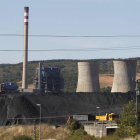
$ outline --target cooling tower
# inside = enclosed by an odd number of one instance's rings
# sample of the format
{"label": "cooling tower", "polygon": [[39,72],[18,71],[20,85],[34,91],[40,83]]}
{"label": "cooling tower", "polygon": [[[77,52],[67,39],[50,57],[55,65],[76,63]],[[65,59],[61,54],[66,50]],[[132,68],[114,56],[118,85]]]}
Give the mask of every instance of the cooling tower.
{"label": "cooling tower", "polygon": [[114,65],[114,79],[113,86],[111,92],[124,92],[124,93],[129,91],[133,92],[135,91],[135,87],[136,83],[135,85],[136,72],[136,68],[137,60],[119,60],[117,61],[113,61]]}
{"label": "cooling tower", "polygon": [[99,62],[78,62],[78,79],[77,88],[76,92],[100,92],[99,79]]}

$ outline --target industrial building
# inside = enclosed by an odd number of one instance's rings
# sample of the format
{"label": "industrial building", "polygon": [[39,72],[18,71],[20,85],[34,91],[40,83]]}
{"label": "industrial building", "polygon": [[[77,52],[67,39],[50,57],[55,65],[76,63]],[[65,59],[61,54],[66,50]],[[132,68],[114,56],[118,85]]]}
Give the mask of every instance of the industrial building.
{"label": "industrial building", "polygon": [[41,92],[59,92],[61,88],[61,76],[60,69],[56,67],[42,67],[40,63],[39,65],[39,68],[37,68],[35,82],[35,88],[40,89]]}
{"label": "industrial building", "polygon": [[135,90],[136,82],[135,84],[136,72],[136,68],[137,60],[115,60],[114,62],[113,60],[114,66],[114,79],[112,88],[111,92],[120,92],[125,93],[129,91],[134,92]]}
{"label": "industrial building", "polygon": [[95,62],[95,61],[93,62],[78,62],[78,79],[77,88],[76,92],[100,92],[99,79],[99,67],[100,63],[99,62]]}

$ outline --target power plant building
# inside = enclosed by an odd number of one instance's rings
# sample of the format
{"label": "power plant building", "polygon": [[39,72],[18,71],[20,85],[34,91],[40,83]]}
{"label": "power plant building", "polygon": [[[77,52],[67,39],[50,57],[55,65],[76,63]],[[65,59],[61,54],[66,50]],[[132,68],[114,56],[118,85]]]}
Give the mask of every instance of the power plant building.
{"label": "power plant building", "polygon": [[114,62],[113,60],[114,66],[114,80],[111,92],[113,93],[114,92],[124,92],[124,93],[129,91],[134,92],[135,90],[136,83],[135,82],[136,74],[136,70],[137,60],[115,60]]}
{"label": "power plant building", "polygon": [[35,82],[36,89],[37,88],[42,92],[59,92],[62,86],[61,82],[62,80],[61,81],[61,76],[60,69],[56,67],[48,68],[50,67],[41,67],[41,66],[40,64],[38,69],[37,67]]}
{"label": "power plant building", "polygon": [[99,67],[100,63],[98,62],[78,62],[78,79],[77,88],[76,92],[100,92],[99,79]]}

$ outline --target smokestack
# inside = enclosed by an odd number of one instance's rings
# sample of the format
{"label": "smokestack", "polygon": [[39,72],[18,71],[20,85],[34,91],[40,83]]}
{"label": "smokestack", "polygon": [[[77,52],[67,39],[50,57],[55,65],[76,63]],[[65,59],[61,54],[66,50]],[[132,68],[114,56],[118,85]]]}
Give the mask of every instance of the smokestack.
{"label": "smokestack", "polygon": [[24,7],[24,44],[23,59],[23,68],[22,83],[22,89],[27,89],[28,87],[28,77],[27,74],[28,76],[27,72],[28,68],[27,64],[28,58],[28,26],[29,12],[29,7]]}
{"label": "smokestack", "polygon": [[124,93],[129,91],[134,92],[135,90],[135,86],[136,86],[135,82],[136,74],[136,68],[137,60],[120,60],[116,61],[113,61],[114,65],[114,80],[111,92],[124,92]]}
{"label": "smokestack", "polygon": [[38,88],[41,92],[42,88],[42,65],[43,64],[39,63],[39,67],[38,76]]}
{"label": "smokestack", "polygon": [[100,92],[99,79],[99,62],[78,62],[78,81],[77,88],[76,92]]}

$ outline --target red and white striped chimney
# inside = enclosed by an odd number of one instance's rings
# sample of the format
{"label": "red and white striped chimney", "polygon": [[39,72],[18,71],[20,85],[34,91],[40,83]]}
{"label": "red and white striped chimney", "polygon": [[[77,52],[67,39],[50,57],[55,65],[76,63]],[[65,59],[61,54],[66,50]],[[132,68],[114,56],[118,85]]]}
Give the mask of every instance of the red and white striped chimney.
{"label": "red and white striped chimney", "polygon": [[28,87],[28,72],[27,74],[28,68],[28,64],[27,66],[28,58],[28,26],[29,12],[29,7],[24,7],[24,43],[23,58],[23,68],[22,83],[22,89],[27,89]]}
{"label": "red and white striped chimney", "polygon": [[29,13],[29,7],[25,7],[24,10],[24,25],[28,25],[28,21]]}

